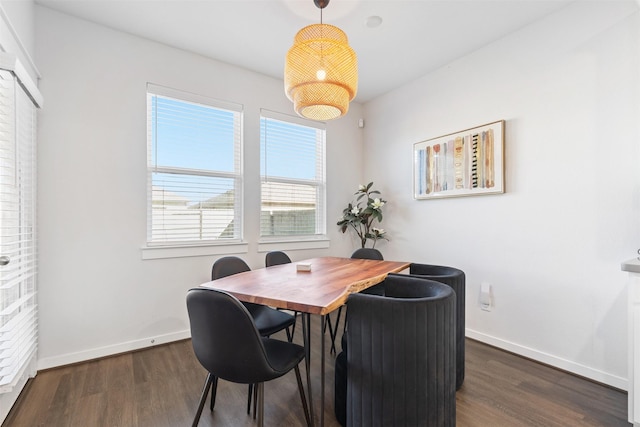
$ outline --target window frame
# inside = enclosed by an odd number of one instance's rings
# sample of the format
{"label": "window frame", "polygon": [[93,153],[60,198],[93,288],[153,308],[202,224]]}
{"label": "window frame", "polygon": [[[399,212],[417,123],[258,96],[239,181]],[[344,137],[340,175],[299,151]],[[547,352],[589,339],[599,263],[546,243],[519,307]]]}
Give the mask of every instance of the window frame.
{"label": "window frame", "polygon": [[[223,101],[184,91],[153,84],[147,83],[146,93],[147,105],[147,166],[146,170],[147,180],[147,189],[146,210],[147,214],[146,235],[146,243],[142,250],[142,259],[150,259],[212,255],[247,252],[247,243],[243,241],[244,224],[244,205],[243,201],[244,185],[244,171],[243,108],[241,104]],[[185,103],[195,104],[216,109],[229,111],[237,115],[234,126],[234,172],[210,169],[193,169],[181,167],[156,165],[153,157],[155,143],[151,126],[156,125],[152,115],[152,101],[154,97],[162,97]],[[153,173],[184,174],[182,175],[234,179],[234,237],[222,239],[166,240],[152,240],[153,212]]]}
{"label": "window frame", "polygon": [[328,248],[330,243],[327,234],[327,201],[326,190],[327,186],[326,163],[326,122],[313,121],[294,116],[265,109],[260,109],[260,223],[262,215],[263,185],[268,175],[264,175],[263,164],[263,120],[273,120],[293,125],[302,126],[315,129],[322,132],[320,146],[315,149],[322,156],[319,160],[322,164],[319,166],[316,158],[316,168],[320,167],[322,176],[320,180],[273,176],[269,177],[269,181],[287,184],[315,185],[318,199],[316,210],[316,232],[312,234],[262,235],[262,223],[259,224],[259,235],[258,248],[259,252],[277,249],[286,250]]}

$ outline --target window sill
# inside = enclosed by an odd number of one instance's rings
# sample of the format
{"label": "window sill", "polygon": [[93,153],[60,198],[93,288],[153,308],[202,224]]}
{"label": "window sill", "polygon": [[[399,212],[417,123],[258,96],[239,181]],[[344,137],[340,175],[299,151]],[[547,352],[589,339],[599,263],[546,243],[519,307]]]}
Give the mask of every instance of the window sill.
{"label": "window sill", "polygon": [[326,238],[321,238],[305,240],[263,240],[258,242],[258,252],[266,252],[280,250],[280,251],[293,250],[318,249],[325,249],[330,247],[330,240]]}
{"label": "window sill", "polygon": [[171,258],[194,257],[200,256],[221,255],[244,253],[248,253],[248,243],[244,242],[232,242],[228,243],[211,245],[195,245],[183,246],[179,245],[171,246],[146,246],[141,248],[142,260],[164,259]]}

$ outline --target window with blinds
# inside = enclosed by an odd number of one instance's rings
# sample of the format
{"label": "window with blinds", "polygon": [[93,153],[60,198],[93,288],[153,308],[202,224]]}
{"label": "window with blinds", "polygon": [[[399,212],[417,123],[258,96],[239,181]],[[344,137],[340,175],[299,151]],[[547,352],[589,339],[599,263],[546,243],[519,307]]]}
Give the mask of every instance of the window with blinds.
{"label": "window with blinds", "polygon": [[260,223],[261,237],[314,237],[326,234],[325,206],[325,131],[324,124],[264,110],[261,113],[261,210]]}
{"label": "window with blinds", "polygon": [[147,87],[148,112],[148,244],[159,245],[192,244],[225,241],[239,241],[242,236],[242,185],[241,152],[242,106],[150,84]]}
{"label": "window with blinds", "polygon": [[36,106],[12,72],[0,69],[0,280],[0,393],[12,392],[26,371],[32,376],[35,372],[35,358],[37,350],[37,299],[36,274],[37,270],[36,249],[36,136]]}

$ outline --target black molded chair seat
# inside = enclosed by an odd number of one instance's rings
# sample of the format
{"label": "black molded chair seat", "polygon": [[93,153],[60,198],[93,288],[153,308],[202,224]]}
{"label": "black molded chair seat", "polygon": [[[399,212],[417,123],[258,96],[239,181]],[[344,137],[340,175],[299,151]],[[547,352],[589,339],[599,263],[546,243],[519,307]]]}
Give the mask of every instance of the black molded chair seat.
{"label": "black molded chair seat", "polygon": [[348,297],[349,323],[346,333],[346,345],[336,359],[335,376],[335,414],[341,425],[358,426],[455,426],[455,355],[456,351],[455,334],[455,294],[451,288],[439,282],[398,274],[389,274],[384,282],[385,296],[353,294]]}
{"label": "black molded chair seat", "polygon": [[257,304],[243,302],[243,303],[253,318],[257,328],[262,336],[270,336],[284,329],[287,333],[288,339],[290,342],[292,338],[292,333],[286,329],[295,325],[295,317],[283,311],[278,310],[265,306]]}
{"label": "black molded chair seat", "polygon": [[460,389],[463,384],[465,375],[465,325],[466,277],[463,271],[456,268],[446,266],[412,263],[409,269],[410,275],[418,276],[423,278],[440,282],[452,287],[456,294],[456,325],[457,323],[456,338],[457,347],[456,354],[456,389]]}
{"label": "black molded chair seat", "polygon": [[201,364],[208,372],[196,415],[192,425],[197,426],[205,402],[211,386],[214,386],[211,399],[211,409],[213,410],[218,379],[247,384],[257,384],[258,424],[263,425],[264,388],[263,383],[281,376],[294,369],[307,424],[310,425],[309,413],[298,365],[305,357],[305,349],[297,344],[262,337],[246,308],[233,296],[223,291],[206,288],[197,288],[187,291],[187,306],[190,323],[193,348],[197,358]]}

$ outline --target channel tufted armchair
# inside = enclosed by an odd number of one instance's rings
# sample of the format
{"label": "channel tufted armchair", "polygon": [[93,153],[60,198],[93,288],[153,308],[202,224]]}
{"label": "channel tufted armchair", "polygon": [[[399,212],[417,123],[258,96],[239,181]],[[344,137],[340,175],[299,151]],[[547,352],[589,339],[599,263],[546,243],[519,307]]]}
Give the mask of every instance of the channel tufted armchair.
{"label": "channel tufted armchair", "polygon": [[455,426],[456,418],[456,343],[455,339],[456,323],[456,296],[452,288],[439,282],[398,274],[389,274],[384,282],[385,296],[362,294],[351,294],[347,301],[349,322],[343,342],[343,351],[336,357],[335,380],[335,405],[336,417],[343,426],[424,426],[431,427]]}

